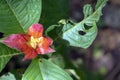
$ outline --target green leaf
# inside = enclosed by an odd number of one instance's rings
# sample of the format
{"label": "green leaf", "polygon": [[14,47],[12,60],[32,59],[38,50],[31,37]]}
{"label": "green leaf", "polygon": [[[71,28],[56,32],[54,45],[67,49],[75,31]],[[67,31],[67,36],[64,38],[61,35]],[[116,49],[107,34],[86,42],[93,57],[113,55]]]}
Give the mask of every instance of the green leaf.
{"label": "green leaf", "polygon": [[6,75],[4,75],[0,77],[0,80],[16,80],[13,74],[9,73]]}
{"label": "green leaf", "polygon": [[[87,48],[91,45],[95,38],[97,34],[97,32],[96,21],[97,23],[101,15],[102,11],[102,9],[105,5],[107,1],[108,0],[98,0],[96,7],[96,9],[92,14],[92,10],[90,5],[85,6],[84,8],[84,12],[85,18],[80,22],[74,25],[73,25],[69,23],[65,24],[63,28],[63,39],[67,40],[70,44],[72,46],[80,47],[85,48]],[[90,13],[86,12],[89,11],[90,11]]]}
{"label": "green leaf", "polygon": [[46,35],[49,36],[48,33],[54,29],[56,29],[54,28],[60,26],[58,25],[52,25],[48,27],[45,32]]}
{"label": "green leaf", "polygon": [[34,59],[32,62],[23,76],[22,80],[72,80],[72,78],[64,71],[56,65],[44,59],[40,60],[38,59]]}
{"label": "green leaf", "polygon": [[0,73],[2,70],[11,58],[12,56],[20,54],[21,53],[17,53],[19,52],[15,50],[10,48],[5,45],[1,43],[0,44]]}
{"label": "green leaf", "polygon": [[93,10],[90,4],[86,4],[88,5],[85,5],[83,9],[84,17],[85,18],[86,18],[92,14],[93,12]]}
{"label": "green leaf", "polygon": [[0,0],[0,25],[1,23],[0,28],[0,32],[2,32],[6,34],[21,33],[23,33],[27,31],[28,27],[32,25],[33,23],[37,23],[39,20],[41,13],[41,0]]}
{"label": "green leaf", "polygon": [[69,0],[51,0],[53,1],[49,0],[44,0],[42,1],[43,7],[42,12],[43,10],[42,14],[40,23],[41,23],[46,26],[48,26],[46,28],[51,25],[56,23],[61,19],[68,19],[69,17],[68,13],[69,15]]}

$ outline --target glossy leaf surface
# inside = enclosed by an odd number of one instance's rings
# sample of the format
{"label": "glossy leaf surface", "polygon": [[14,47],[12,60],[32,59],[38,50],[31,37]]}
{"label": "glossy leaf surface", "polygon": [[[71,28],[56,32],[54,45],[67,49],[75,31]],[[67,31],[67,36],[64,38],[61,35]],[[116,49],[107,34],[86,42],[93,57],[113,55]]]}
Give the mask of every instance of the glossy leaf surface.
{"label": "glossy leaf surface", "polygon": [[72,80],[72,78],[63,70],[56,65],[44,59],[40,60],[38,59],[34,59],[32,62],[23,76],[22,80]]}
{"label": "glossy leaf surface", "polygon": [[22,33],[26,32],[29,26],[31,26],[31,24],[36,23],[38,22],[41,14],[41,0],[0,0],[0,32],[2,32],[6,34],[18,33]]}
{"label": "glossy leaf surface", "polygon": [[11,58],[12,56],[20,54],[21,53],[17,53],[19,52],[15,50],[10,48],[5,45],[1,43],[0,44],[0,73],[2,70]]}

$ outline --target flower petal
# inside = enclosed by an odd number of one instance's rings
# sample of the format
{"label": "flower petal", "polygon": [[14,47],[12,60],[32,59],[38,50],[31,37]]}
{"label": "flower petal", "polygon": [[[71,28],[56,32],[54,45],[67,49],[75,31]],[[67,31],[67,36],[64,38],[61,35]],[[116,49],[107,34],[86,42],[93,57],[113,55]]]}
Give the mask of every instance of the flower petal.
{"label": "flower petal", "polygon": [[25,40],[23,36],[20,35],[22,34],[13,34],[9,36],[4,40],[3,39],[3,43],[4,43],[9,46],[9,47],[14,48],[21,50],[21,49],[24,45],[24,43],[25,45],[27,41]]}
{"label": "flower petal", "polygon": [[35,50],[27,44],[27,39],[30,37],[28,35],[24,34],[13,34],[9,36],[4,40],[3,39],[3,43],[7,45],[12,48],[15,48],[19,50],[25,54],[25,56],[24,60],[29,59],[35,58],[36,56],[37,55]]}
{"label": "flower petal", "polygon": [[27,45],[25,45],[22,49],[21,51],[25,54],[25,56],[23,60],[26,60],[35,58],[37,55],[36,51],[31,47]]}
{"label": "flower petal", "polygon": [[49,45],[52,45],[53,41],[51,38],[47,37],[46,37],[48,40],[49,41]]}
{"label": "flower petal", "polygon": [[55,50],[49,47],[48,49],[44,49],[42,46],[42,48],[40,47],[36,49],[38,54],[46,54],[50,53],[55,52]]}
{"label": "flower petal", "polygon": [[51,38],[47,37],[42,37],[40,43],[38,44],[38,48],[36,50],[38,54],[45,54],[53,52],[55,52],[55,50],[51,49],[50,46],[52,43],[53,42]]}
{"label": "flower petal", "polygon": [[29,26],[28,33],[28,34],[32,36],[37,38],[42,36],[43,32],[43,26],[40,24],[33,24],[30,28]]}
{"label": "flower petal", "polygon": [[31,40],[30,39],[30,35],[22,34],[20,35],[27,41]]}

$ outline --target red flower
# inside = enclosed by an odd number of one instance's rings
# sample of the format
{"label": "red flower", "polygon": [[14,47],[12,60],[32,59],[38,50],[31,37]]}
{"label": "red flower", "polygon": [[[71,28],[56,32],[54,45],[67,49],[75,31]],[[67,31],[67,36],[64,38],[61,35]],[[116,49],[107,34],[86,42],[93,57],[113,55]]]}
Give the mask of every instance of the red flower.
{"label": "red flower", "polygon": [[50,45],[52,45],[52,41],[53,42],[51,38],[42,36],[43,32],[43,26],[40,24],[33,24],[30,28],[29,26],[28,33],[29,34],[13,34],[9,36],[4,40],[3,39],[3,43],[4,43],[9,46],[9,47],[18,49],[19,50],[25,54],[24,60],[28,59],[32,59],[36,57],[38,53],[39,54],[45,54],[53,52],[54,52],[56,51],[51,48],[50,49]]}

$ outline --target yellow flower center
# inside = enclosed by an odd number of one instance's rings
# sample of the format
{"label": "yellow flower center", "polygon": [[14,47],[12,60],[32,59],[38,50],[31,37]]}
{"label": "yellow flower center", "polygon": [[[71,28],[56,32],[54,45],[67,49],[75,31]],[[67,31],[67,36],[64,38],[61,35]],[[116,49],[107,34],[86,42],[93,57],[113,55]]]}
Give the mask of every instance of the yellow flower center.
{"label": "yellow flower center", "polygon": [[41,41],[42,37],[38,38],[36,38],[32,36],[30,37],[30,41],[28,41],[28,44],[35,49],[37,46]]}

